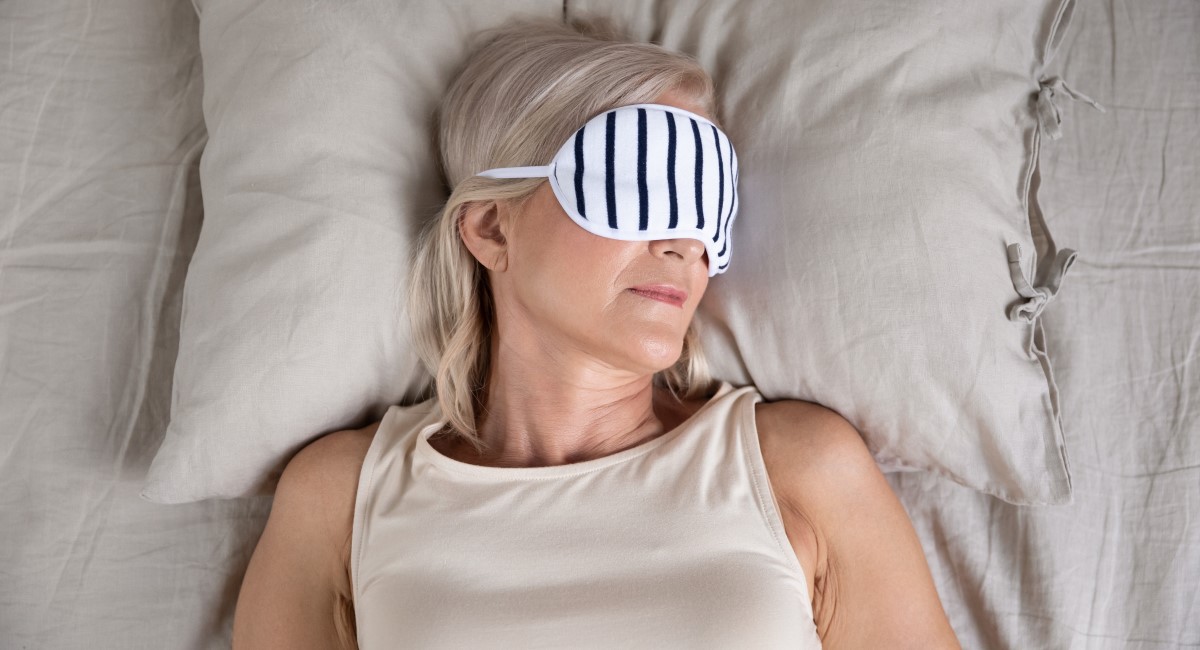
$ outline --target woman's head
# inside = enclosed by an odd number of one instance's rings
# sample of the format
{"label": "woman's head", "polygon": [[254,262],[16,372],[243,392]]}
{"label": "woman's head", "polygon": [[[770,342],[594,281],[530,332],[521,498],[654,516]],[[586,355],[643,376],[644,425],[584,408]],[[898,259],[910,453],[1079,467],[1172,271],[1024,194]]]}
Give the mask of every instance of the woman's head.
{"label": "woman's head", "polygon": [[[576,19],[569,24],[533,18],[486,31],[443,100],[438,113],[440,163],[453,192],[437,219],[426,226],[418,241],[408,299],[414,339],[420,357],[435,376],[436,391],[451,427],[482,449],[474,434],[479,397],[489,377],[492,347],[503,329],[532,328],[562,355],[577,355],[631,377],[654,375],[656,383],[682,399],[708,395],[711,382],[692,317],[708,283],[708,258],[702,242],[689,238],[636,241],[611,239],[586,232],[566,215],[545,179],[497,179],[475,176],[484,169],[545,164],[585,121],[604,110],[636,103],[670,104],[707,117],[718,125],[711,78],[695,60],[652,44],[621,40],[611,23],[597,19]],[[644,284],[672,284],[690,293],[682,308],[645,298],[627,289]]]}

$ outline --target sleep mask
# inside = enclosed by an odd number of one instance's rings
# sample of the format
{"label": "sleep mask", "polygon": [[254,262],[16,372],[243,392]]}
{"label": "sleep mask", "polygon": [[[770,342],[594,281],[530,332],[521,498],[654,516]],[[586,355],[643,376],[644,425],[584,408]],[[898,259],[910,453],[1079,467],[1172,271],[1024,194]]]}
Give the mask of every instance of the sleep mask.
{"label": "sleep mask", "polygon": [[562,146],[548,165],[489,169],[477,175],[493,178],[548,178],[554,193],[566,213],[581,227],[596,235],[629,241],[691,237],[705,243],[709,261],[709,278],[725,271],[730,263],[730,225],[736,217],[738,164],[730,139],[707,118],[677,107],[648,102],[615,108],[591,118]]}

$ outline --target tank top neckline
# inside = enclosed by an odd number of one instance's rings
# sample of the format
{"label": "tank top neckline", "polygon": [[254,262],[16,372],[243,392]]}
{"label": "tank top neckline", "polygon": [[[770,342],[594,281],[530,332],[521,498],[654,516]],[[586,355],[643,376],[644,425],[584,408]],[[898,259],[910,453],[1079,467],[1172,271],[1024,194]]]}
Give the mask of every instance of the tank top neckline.
{"label": "tank top neckline", "polygon": [[415,453],[424,461],[451,472],[480,479],[500,480],[548,479],[574,476],[602,469],[643,455],[671,442],[693,427],[696,421],[711,408],[713,404],[733,391],[735,387],[728,381],[720,380],[718,390],[700,407],[674,429],[638,445],[601,457],[579,462],[560,465],[525,467],[499,467],[478,465],[456,460],[439,452],[428,442],[428,438],[443,427],[447,420],[441,417],[420,429],[416,437]]}

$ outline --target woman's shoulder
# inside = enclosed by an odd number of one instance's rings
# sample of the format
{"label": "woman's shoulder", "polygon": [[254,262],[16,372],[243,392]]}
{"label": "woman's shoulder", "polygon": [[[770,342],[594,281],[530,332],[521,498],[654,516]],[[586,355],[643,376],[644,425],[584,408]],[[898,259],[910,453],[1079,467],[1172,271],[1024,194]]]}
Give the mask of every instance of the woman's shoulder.
{"label": "woman's shoulder", "polygon": [[836,411],[817,403],[800,400],[781,400],[773,402],[759,402],[755,404],[755,418],[761,452],[773,487],[780,499],[786,501],[794,509],[802,511],[804,518],[820,532],[822,509],[818,499],[829,491],[826,481],[845,486],[850,477],[877,474],[878,469],[862,437],[854,426]]}
{"label": "woman's shoulder", "polygon": [[346,429],[323,435],[313,440],[296,453],[288,463],[285,473],[291,473],[294,488],[320,500],[319,505],[326,514],[344,514],[348,510],[352,513],[356,494],[359,473],[380,422],[359,429]]}
{"label": "woman's shoulder", "polygon": [[785,400],[766,405],[761,412],[764,426],[760,430],[764,460],[785,519],[802,520],[806,534],[810,534],[814,584],[812,592],[814,618],[822,641],[831,645],[891,646],[903,639],[920,639],[920,647],[959,647],[943,610],[918,538],[904,508],[888,484],[859,431],[836,411],[812,402]]}
{"label": "woman's shoulder", "polygon": [[323,520],[331,538],[327,547],[338,551],[337,563],[345,570],[338,572],[334,588],[348,597],[350,593],[349,570],[351,533],[360,472],[380,421],[362,428],[341,430],[321,436],[306,445],[289,461],[284,473],[290,475],[288,489],[292,498],[304,502],[312,513],[317,513]]}
{"label": "woman's shoulder", "polygon": [[[246,572],[235,618],[235,645],[263,645],[268,639],[278,647],[291,647],[302,638],[338,637],[340,648],[356,648],[352,593],[349,573],[350,543],[359,473],[378,425],[326,434],[303,446],[287,463],[276,486],[270,515]],[[316,611],[329,611],[329,617],[293,620],[299,613]],[[288,620],[287,630],[276,630],[275,621]]]}
{"label": "woman's shoulder", "polygon": [[848,451],[861,460],[867,447],[859,432],[849,421],[836,411],[817,403],[801,400],[785,399],[772,402],[762,401],[755,403],[755,415],[761,437],[772,436],[771,442],[778,443],[780,453],[790,456],[787,460],[801,463],[801,467],[820,464],[829,455],[838,456]]}

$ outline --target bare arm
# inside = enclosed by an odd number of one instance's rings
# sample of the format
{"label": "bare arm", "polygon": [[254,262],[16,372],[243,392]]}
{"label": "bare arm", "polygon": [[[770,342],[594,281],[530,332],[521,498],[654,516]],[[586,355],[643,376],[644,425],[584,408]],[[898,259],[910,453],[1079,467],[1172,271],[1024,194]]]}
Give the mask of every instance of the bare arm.
{"label": "bare arm", "polygon": [[329,434],[310,443],[291,459],[280,478],[267,524],[249,563],[236,606],[233,630],[234,650],[357,648],[348,572],[349,542],[359,470],[371,437],[362,430],[348,430]]}
{"label": "bare arm", "polygon": [[780,480],[780,506],[794,510],[812,524],[817,540],[817,566],[815,578],[814,616],[824,648],[835,650],[843,648],[961,648],[940,602],[920,541],[903,507],[884,478],[857,430],[837,412],[814,403],[790,400],[781,418],[793,427],[773,437],[774,453],[788,462]]}

